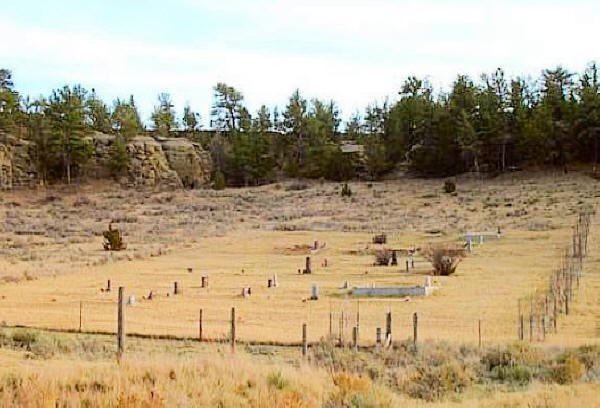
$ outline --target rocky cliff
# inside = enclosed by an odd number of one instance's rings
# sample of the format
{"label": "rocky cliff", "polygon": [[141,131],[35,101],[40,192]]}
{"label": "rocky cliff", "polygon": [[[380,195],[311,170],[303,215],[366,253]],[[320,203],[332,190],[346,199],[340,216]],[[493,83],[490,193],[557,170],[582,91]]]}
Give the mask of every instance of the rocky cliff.
{"label": "rocky cliff", "polygon": [[0,189],[11,189],[17,187],[30,187],[34,186],[37,180],[37,174],[35,166],[35,147],[32,143],[4,133],[0,133]]}
{"label": "rocky cliff", "polygon": [[[198,144],[182,138],[156,138],[148,136],[137,136],[127,143],[127,149],[129,160],[126,174],[119,180],[125,185],[133,187],[198,188],[206,185],[210,182],[211,164],[210,156]],[[35,146],[30,142],[5,134],[0,134],[0,189],[10,189],[14,187],[34,185],[37,180],[35,165]],[[111,149],[116,136],[96,132],[87,139],[93,146],[93,154],[86,167],[86,174],[91,178],[107,178],[111,176],[109,164],[111,159]]]}

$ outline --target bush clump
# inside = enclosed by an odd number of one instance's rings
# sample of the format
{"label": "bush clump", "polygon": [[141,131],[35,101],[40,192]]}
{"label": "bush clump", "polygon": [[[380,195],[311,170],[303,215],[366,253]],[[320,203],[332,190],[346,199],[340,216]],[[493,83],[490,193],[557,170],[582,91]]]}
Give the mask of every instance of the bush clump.
{"label": "bush clump", "polygon": [[281,372],[277,371],[279,372],[274,372],[270,373],[267,377],[267,383],[269,386],[278,390],[282,390],[286,388],[290,385],[289,381],[283,376]]}
{"label": "bush clump", "polygon": [[464,248],[453,245],[429,244],[431,245],[425,247],[421,250],[421,254],[431,263],[434,269],[434,275],[439,276],[448,276],[455,273],[457,267],[460,262],[466,255]]}
{"label": "bush clump", "polygon": [[507,383],[513,385],[523,386],[528,385],[531,381],[533,377],[533,370],[531,367],[524,365],[520,365],[508,366],[503,365],[494,367],[491,373],[491,378],[495,380],[503,383]]}
{"label": "bush clump", "polygon": [[346,183],[345,183],[342,185],[341,194],[342,197],[350,197],[352,196],[352,192],[348,184]]}
{"label": "bush clump", "polygon": [[423,399],[427,401],[435,401],[440,399],[451,393],[459,393],[472,383],[475,377],[474,372],[465,364],[453,359],[449,359],[438,365],[431,364],[431,362],[424,362],[417,364],[410,374],[400,384],[402,390],[411,397],[416,398]]}
{"label": "bush clump", "polygon": [[556,366],[551,369],[551,377],[553,381],[559,384],[570,384],[578,380],[583,377],[586,372],[586,368],[584,364],[579,361],[575,356],[569,355],[560,363]]}
{"label": "bush clump", "polygon": [[450,180],[446,180],[444,183],[443,189],[445,193],[450,194],[455,192],[456,190],[456,183]]}
{"label": "bush clump", "polygon": [[213,179],[213,183],[212,185],[214,190],[222,190],[226,188],[226,181],[225,177],[223,173],[219,171],[217,171],[214,175]]}

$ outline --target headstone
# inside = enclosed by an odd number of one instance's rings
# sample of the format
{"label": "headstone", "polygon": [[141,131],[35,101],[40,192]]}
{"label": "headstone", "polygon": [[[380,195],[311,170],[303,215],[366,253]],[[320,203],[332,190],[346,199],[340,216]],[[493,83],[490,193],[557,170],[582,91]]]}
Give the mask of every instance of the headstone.
{"label": "headstone", "polygon": [[311,290],[311,295],[310,299],[313,300],[318,300],[319,296],[319,287],[315,284],[313,284]]}
{"label": "headstone", "polygon": [[307,256],[305,262],[305,268],[303,272],[306,274],[311,274],[312,270],[311,269],[311,261],[310,257]]}
{"label": "headstone", "polygon": [[135,296],[133,295],[129,295],[127,304],[130,306],[135,305],[136,301]]}
{"label": "headstone", "polygon": [[273,279],[273,285],[275,288],[279,286],[278,279],[278,278],[277,274],[273,274],[272,281]]}
{"label": "headstone", "polygon": [[273,283],[272,279],[268,279],[267,283],[267,287],[269,288],[273,287]]}
{"label": "headstone", "polygon": [[192,273],[193,271],[194,270],[190,267],[187,268],[188,273]]}
{"label": "headstone", "polygon": [[208,287],[208,276],[202,276],[201,279],[201,287],[204,288]]}
{"label": "headstone", "polygon": [[426,279],[425,283],[425,287],[431,287],[432,285],[432,280],[431,276],[427,276]]}

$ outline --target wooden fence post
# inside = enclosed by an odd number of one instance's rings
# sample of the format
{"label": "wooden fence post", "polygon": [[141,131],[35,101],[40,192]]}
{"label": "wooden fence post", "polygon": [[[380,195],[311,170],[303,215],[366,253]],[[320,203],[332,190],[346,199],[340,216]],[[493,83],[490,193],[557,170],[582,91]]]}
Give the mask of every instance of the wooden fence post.
{"label": "wooden fence post", "polygon": [[340,346],[343,346],[344,336],[344,312],[342,311],[341,313],[339,325],[339,336]]}
{"label": "wooden fence post", "polygon": [[382,336],[382,329],[379,327],[377,327],[376,330],[376,345],[379,346],[381,345],[382,341],[381,334]]}
{"label": "wooden fence post", "polygon": [[200,309],[199,311],[198,330],[198,338],[200,342],[202,342],[203,334],[203,309]]}
{"label": "wooden fence post", "polygon": [[542,330],[542,336],[543,341],[545,341],[546,333],[546,320],[545,316],[542,316],[541,320]]}
{"label": "wooden fence post", "polygon": [[413,344],[415,351],[417,347],[418,325],[418,316],[416,312],[414,313],[413,314]]}
{"label": "wooden fence post", "polygon": [[518,338],[521,342],[523,339],[523,316],[521,310],[521,299],[519,299],[518,302]]}
{"label": "wooden fence post", "polygon": [[529,318],[529,341],[532,342],[533,342],[533,327],[534,319],[533,314],[530,313]]}
{"label": "wooden fence post", "polygon": [[554,332],[557,333],[557,322],[558,310],[556,292],[553,297],[553,324]]}
{"label": "wooden fence post", "polygon": [[353,348],[355,352],[358,351],[358,328],[359,327],[355,326],[353,328],[352,338],[353,336]]}
{"label": "wooden fence post", "polygon": [[235,352],[236,334],[235,312],[235,307],[232,307],[231,310],[231,340],[230,338],[231,344],[231,348],[232,352]]}
{"label": "wooden fence post", "polygon": [[179,290],[179,286],[177,281],[175,281],[174,284],[174,295],[176,295],[180,293]]}
{"label": "wooden fence post", "polygon": [[307,324],[305,323],[303,323],[302,328],[302,356],[305,357],[307,356],[308,347],[307,334]]}
{"label": "wooden fence post", "polygon": [[391,345],[392,327],[392,316],[391,311],[386,313],[386,335],[385,342],[387,343],[389,341]]}
{"label": "wooden fence post", "polygon": [[123,310],[124,302],[124,287],[118,287],[118,305],[117,318],[118,322],[117,335],[117,356],[119,363],[124,352],[124,341],[125,337],[124,320],[124,308]]}

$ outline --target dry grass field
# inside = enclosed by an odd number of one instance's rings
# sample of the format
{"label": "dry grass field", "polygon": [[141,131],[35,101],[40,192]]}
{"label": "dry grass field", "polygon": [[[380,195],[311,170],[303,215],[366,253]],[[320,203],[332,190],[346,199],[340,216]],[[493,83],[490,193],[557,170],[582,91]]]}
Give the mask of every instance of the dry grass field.
{"label": "dry grass field", "polygon": [[[333,335],[339,337],[339,320],[344,312],[344,336],[348,341],[359,311],[362,344],[371,344],[375,339],[375,328],[385,326],[385,312],[392,311],[395,339],[412,337],[412,314],[417,311],[420,321],[419,335],[423,339],[442,339],[461,343],[478,341],[478,321],[482,320],[482,336],[485,344],[516,340],[517,300],[546,285],[548,273],[561,261],[558,253],[569,230],[557,229],[542,232],[507,231],[502,239],[476,246],[475,253],[462,262],[457,273],[449,277],[435,277],[433,281],[438,288],[430,297],[388,298],[354,298],[341,286],[347,280],[350,286],[370,286],[421,285],[431,270],[430,263],[417,257],[415,268],[406,273],[403,258],[398,267],[373,267],[373,255],[354,255],[349,253],[369,246],[369,234],[332,232],[283,232],[247,231],[224,237],[206,238],[192,249],[174,251],[164,256],[141,260],[124,261],[89,268],[84,272],[4,284],[0,289],[0,320],[9,324],[78,330],[80,301],[82,301],[82,328],[86,331],[114,331],[116,314],[116,286],[125,286],[127,295],[134,294],[137,303],[126,308],[127,331],[137,333],[193,337],[198,334],[198,310],[203,309],[203,336],[214,339],[225,338],[229,330],[230,307],[236,307],[238,339],[256,341],[301,342],[301,324],[307,322],[310,342],[329,335],[329,315],[331,310]],[[314,241],[326,242],[326,247],[311,257],[315,269],[311,275],[298,275],[297,269],[303,267],[305,255],[282,255],[280,249]],[[568,337],[572,341],[595,341],[597,328],[578,324],[577,333]],[[396,236],[389,245],[406,246],[424,239],[414,236]],[[307,302],[313,283],[320,287],[320,300]],[[276,272],[280,287],[267,289],[267,281]],[[252,295],[247,298],[241,296],[242,287],[252,287]],[[209,288],[201,288],[201,275],[209,276]],[[109,278],[113,289],[110,293],[100,292]],[[173,296],[173,284],[176,280],[183,293]],[[156,294],[151,301],[143,299],[151,290]],[[328,267],[320,266],[327,257]]]}
{"label": "dry grass field", "polygon": [[[376,327],[385,327],[385,312],[392,311],[394,340],[412,339],[412,313],[419,314],[419,342],[441,341],[457,345],[477,346],[480,322],[483,347],[504,345],[517,340],[517,303],[547,287],[551,273],[560,266],[562,253],[567,246],[579,211],[595,207],[600,188],[596,181],[577,173],[563,174],[516,173],[489,180],[457,179],[457,194],[443,194],[441,180],[400,180],[372,183],[351,183],[352,198],[340,198],[338,184],[291,182],[257,188],[217,191],[158,192],[115,190],[107,185],[80,186],[69,190],[2,193],[0,200],[0,280],[0,320],[4,325],[77,330],[81,318],[83,332],[115,332],[117,286],[125,286],[126,296],[135,295],[136,303],[125,308],[127,333],[197,338],[199,310],[203,310],[203,336],[211,340],[225,340],[229,332],[229,313],[235,307],[238,340],[259,343],[300,343],[302,323],[307,323],[309,341],[313,344],[330,335],[348,342],[359,314],[361,346],[374,344]],[[495,231],[500,227],[503,237],[480,244],[459,265],[456,275],[433,278],[436,289],[431,296],[400,298],[354,298],[342,286],[347,280],[349,287],[422,285],[433,269],[428,261],[417,255],[414,269],[405,270],[405,257],[400,255],[399,266],[375,267],[372,251],[383,246],[370,243],[374,233],[387,233],[387,248],[419,247],[431,242],[460,243],[464,231]],[[597,301],[600,290],[600,244],[594,219],[582,279],[569,315],[560,317],[557,333],[550,333],[543,342],[535,335],[534,343],[545,348],[600,344],[600,308]],[[475,402],[487,397],[485,406],[570,406],[542,404],[544,400],[571,401],[576,395],[589,402],[598,390],[597,385],[581,385],[571,388],[551,385],[531,387],[525,394],[535,405],[518,405],[524,401],[512,395],[477,395],[444,405],[482,406]],[[298,406],[319,406],[337,387],[326,372],[296,364],[284,369],[300,396],[313,391],[316,398]],[[232,376],[232,365],[264,377],[272,368],[289,366],[283,362],[232,361],[226,354],[219,363],[210,363],[211,376]],[[59,366],[72,364],[70,371],[89,370],[106,379],[116,367],[108,362],[60,361],[36,378],[43,390]],[[101,234],[111,220],[125,233],[126,251],[103,252]],[[147,369],[143,352],[129,358],[125,372],[113,380],[115,390],[122,388],[127,376]],[[383,403],[375,406],[418,406],[388,390],[379,392]],[[160,356],[184,372],[193,360]],[[297,274],[310,254],[314,273],[308,275]],[[313,254],[302,248],[316,241],[326,246]],[[258,388],[254,407],[273,390]],[[320,300],[310,301],[311,285],[319,285]],[[207,387],[203,380],[186,380],[186,387]],[[267,280],[277,273],[279,288],[267,288]],[[0,361],[22,358],[3,351]],[[241,295],[243,287],[252,287],[252,295],[246,298]],[[173,295],[173,282],[177,281],[183,293]],[[201,276],[208,276],[209,288],[201,288]],[[112,292],[101,291],[110,278]],[[176,397],[168,395],[165,400],[177,405]],[[37,361],[24,370],[38,370]],[[185,392],[177,386],[171,390],[162,392]],[[145,299],[152,290],[153,300]]]}

